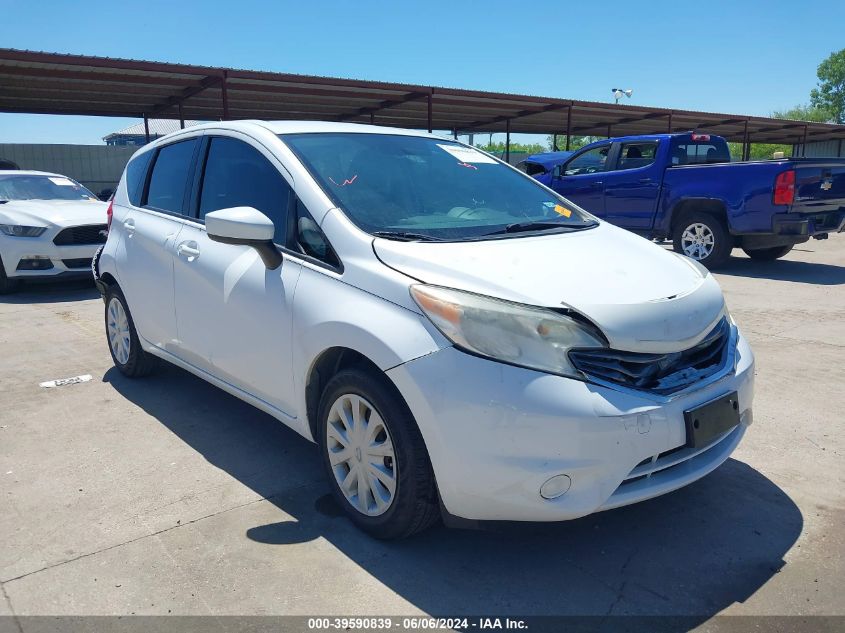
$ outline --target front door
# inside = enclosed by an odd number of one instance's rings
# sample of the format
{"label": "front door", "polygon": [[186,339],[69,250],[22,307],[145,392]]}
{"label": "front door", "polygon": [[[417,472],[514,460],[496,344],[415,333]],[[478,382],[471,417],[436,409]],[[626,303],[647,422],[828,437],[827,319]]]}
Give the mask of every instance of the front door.
{"label": "front door", "polygon": [[290,415],[295,411],[291,362],[292,302],[302,265],[288,258],[276,270],[268,270],[254,249],[247,246],[223,244],[209,240],[204,227],[204,216],[211,211],[240,206],[253,207],[268,216],[276,227],[275,243],[284,244],[289,221],[288,210],[293,195],[291,186],[270,154],[240,136],[212,136],[202,150],[203,173],[194,198],[195,221],[186,223],[177,240],[175,266],[175,298],[180,358]]}
{"label": "front door", "polygon": [[557,169],[551,185],[555,191],[582,208],[602,218],[605,212],[604,201],[604,173],[611,144],[607,143],[575,154],[572,158]]}

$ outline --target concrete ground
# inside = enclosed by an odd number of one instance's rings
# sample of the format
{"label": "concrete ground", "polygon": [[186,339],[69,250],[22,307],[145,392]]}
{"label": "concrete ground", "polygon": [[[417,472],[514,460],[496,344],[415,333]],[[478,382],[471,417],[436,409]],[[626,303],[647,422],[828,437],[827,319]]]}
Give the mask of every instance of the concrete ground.
{"label": "concrete ground", "polygon": [[[437,528],[405,542],[378,543],[355,530],[328,497],[315,447],[267,416],[179,369],[168,367],[148,379],[129,381],[113,369],[103,334],[103,303],[88,285],[31,287],[0,301],[0,614],[493,614],[672,614],[697,616],[702,623],[715,614],[845,614],[843,527],[845,523],[845,432],[845,235],[799,246],[783,261],[761,264],[738,255],[719,275],[732,312],[752,343],[758,364],[755,422],[733,458],[713,474],[686,489],[646,503],[562,524],[466,531]],[[92,381],[46,390],[39,382],[91,373]]]}

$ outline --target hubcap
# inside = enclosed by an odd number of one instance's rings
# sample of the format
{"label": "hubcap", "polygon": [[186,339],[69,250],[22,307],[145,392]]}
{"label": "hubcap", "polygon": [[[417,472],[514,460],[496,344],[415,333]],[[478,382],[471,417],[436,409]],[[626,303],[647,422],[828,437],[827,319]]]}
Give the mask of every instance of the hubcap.
{"label": "hubcap", "polygon": [[108,304],[107,315],[107,332],[110,346],[115,358],[122,366],[128,362],[130,353],[130,341],[131,341],[127,316],[123,306],[118,298],[113,297]]}
{"label": "hubcap", "polygon": [[393,444],[386,426],[380,415],[368,401],[355,394],[344,394],[336,400],[329,411],[326,442],[330,465],[339,487],[350,504],[361,513],[370,516],[380,516],[389,509],[396,494],[397,468]]}
{"label": "hubcap", "polygon": [[704,259],[712,253],[715,242],[715,238],[713,232],[707,225],[700,223],[695,223],[690,225],[683,231],[681,239],[681,244],[684,254],[693,259],[700,260]]}

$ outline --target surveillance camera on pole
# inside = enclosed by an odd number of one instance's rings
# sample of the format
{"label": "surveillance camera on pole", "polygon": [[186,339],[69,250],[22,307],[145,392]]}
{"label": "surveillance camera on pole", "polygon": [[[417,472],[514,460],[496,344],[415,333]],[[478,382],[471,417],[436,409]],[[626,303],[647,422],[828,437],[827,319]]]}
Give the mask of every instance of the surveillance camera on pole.
{"label": "surveillance camera on pole", "polygon": [[633,91],[632,89],[623,89],[613,88],[612,92],[615,99],[615,103],[618,104],[621,98],[624,96],[631,98]]}

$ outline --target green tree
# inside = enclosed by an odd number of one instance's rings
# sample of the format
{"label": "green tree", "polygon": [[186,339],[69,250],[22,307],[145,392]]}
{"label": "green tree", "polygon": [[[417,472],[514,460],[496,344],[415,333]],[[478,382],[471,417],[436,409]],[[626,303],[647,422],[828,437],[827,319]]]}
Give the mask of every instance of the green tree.
{"label": "green tree", "polygon": [[829,111],[824,107],[813,105],[803,105],[799,104],[785,111],[775,111],[770,114],[774,118],[813,122],[827,122],[831,121],[832,117]]}
{"label": "green tree", "polygon": [[[577,136],[573,135],[570,141],[570,152],[578,149],[598,140],[601,137],[593,136]],[[557,149],[561,151],[566,149],[566,134],[559,134],[557,137]],[[553,144],[554,137],[551,135],[547,137],[547,143],[550,151],[554,149]]]}
{"label": "green tree", "polygon": [[824,109],[830,113],[832,121],[836,123],[845,123],[845,48],[837,52],[834,52],[818,66],[817,75],[819,82],[818,87],[811,91],[811,102],[813,106]]}

